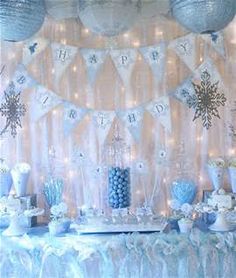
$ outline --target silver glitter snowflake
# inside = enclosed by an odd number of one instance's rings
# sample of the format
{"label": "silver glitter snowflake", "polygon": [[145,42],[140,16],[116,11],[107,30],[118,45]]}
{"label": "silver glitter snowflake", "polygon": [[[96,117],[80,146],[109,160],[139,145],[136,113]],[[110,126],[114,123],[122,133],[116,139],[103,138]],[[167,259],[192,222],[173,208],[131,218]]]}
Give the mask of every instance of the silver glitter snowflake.
{"label": "silver glitter snowflake", "polygon": [[190,108],[195,108],[195,113],[193,121],[201,117],[203,123],[203,127],[204,127],[208,130],[212,125],[212,120],[213,116],[220,119],[218,108],[225,105],[226,99],[224,94],[218,92],[218,87],[219,81],[213,84],[211,82],[211,76],[206,69],[201,76],[201,85],[196,84],[192,83],[194,87],[195,91],[195,95],[188,97],[187,103]]}
{"label": "silver glitter snowflake", "polygon": [[4,92],[5,100],[5,102],[1,104],[0,111],[1,115],[6,118],[6,122],[5,126],[1,132],[0,131],[0,135],[1,135],[8,131],[8,128],[12,129],[11,130],[11,134],[14,138],[17,134],[17,127],[22,127],[21,122],[21,117],[25,116],[26,111],[26,107],[24,104],[20,103],[20,92],[16,94],[15,91],[15,86],[13,82],[11,82],[7,91]]}

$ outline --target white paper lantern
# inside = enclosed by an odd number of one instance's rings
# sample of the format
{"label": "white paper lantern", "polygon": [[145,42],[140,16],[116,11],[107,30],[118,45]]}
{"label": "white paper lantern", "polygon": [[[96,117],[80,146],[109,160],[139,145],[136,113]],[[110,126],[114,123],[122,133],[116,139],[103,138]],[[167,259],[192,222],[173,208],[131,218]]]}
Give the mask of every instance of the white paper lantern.
{"label": "white paper lantern", "polygon": [[169,10],[169,0],[140,0],[140,16],[141,20],[149,20],[159,15],[167,15]]}
{"label": "white paper lantern", "polygon": [[1,40],[12,41],[22,41],[29,38],[37,32],[41,27],[44,21],[45,13],[45,8],[43,0],[0,0],[0,35]]}
{"label": "white paper lantern", "polygon": [[234,18],[236,10],[236,0],[170,0],[171,4],[172,13],[173,15],[179,23],[189,30],[196,33],[210,33],[218,31],[225,28],[232,20]]}
{"label": "white paper lantern", "polygon": [[78,0],[45,0],[46,9],[48,14],[56,20],[61,20],[69,18],[74,18],[78,17],[78,13],[77,8],[78,4]]}
{"label": "white paper lantern", "polygon": [[79,5],[78,9],[80,18],[85,27],[89,29],[93,32],[98,34],[110,37],[115,36],[131,28],[135,22],[138,17],[138,13],[139,9],[138,4],[139,0],[89,0],[91,1],[83,0],[79,0]]}

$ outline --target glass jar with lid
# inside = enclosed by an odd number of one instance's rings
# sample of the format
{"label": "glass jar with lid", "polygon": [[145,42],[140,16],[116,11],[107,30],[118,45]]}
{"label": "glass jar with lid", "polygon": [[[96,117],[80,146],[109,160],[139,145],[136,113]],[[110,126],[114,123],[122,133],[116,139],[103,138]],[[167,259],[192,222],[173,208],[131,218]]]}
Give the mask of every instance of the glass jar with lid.
{"label": "glass jar with lid", "polygon": [[110,208],[115,209],[128,208],[131,204],[131,189],[130,166],[129,168],[131,157],[131,151],[130,146],[127,145],[125,141],[120,135],[119,128],[117,124],[115,127],[115,133],[111,143],[106,146],[107,161],[108,167],[108,203]]}

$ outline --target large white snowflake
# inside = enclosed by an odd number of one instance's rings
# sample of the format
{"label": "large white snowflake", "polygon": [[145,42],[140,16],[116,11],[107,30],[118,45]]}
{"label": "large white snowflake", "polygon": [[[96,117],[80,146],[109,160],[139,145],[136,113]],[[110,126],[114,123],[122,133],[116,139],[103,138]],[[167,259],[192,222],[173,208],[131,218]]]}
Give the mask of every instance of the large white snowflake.
{"label": "large white snowflake", "polygon": [[22,127],[21,122],[21,117],[25,116],[26,111],[26,107],[24,104],[20,103],[20,92],[16,94],[15,91],[15,86],[13,82],[9,85],[9,89],[7,93],[5,90],[4,94],[5,98],[5,102],[1,104],[0,111],[2,116],[6,118],[6,122],[5,126],[1,132],[0,131],[0,135],[1,135],[8,131],[8,128],[12,129],[11,130],[11,134],[14,138],[17,134],[17,127]]}
{"label": "large white snowflake", "polygon": [[206,69],[201,76],[201,85],[193,83],[194,88],[196,93],[192,96],[189,96],[187,101],[189,108],[195,108],[195,113],[193,121],[201,117],[203,123],[203,127],[204,127],[208,130],[212,125],[212,117],[216,117],[220,119],[218,108],[225,105],[226,99],[224,94],[218,92],[218,87],[219,81],[212,84],[210,80],[211,76]]}

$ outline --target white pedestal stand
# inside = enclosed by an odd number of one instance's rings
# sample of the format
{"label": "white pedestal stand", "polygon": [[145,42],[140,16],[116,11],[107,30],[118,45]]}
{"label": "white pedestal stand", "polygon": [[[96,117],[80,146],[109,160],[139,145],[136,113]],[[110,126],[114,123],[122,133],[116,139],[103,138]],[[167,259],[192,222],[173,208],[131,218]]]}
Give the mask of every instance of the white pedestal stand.
{"label": "white pedestal stand", "polygon": [[2,235],[7,236],[20,236],[26,234],[28,230],[27,228],[22,226],[21,223],[21,217],[17,215],[18,216],[15,216],[11,217],[10,223],[9,227],[5,230],[3,231]]}
{"label": "white pedestal stand", "polygon": [[225,215],[227,213],[223,212],[216,212],[216,219],[215,223],[209,226],[209,229],[213,231],[224,232],[226,232],[232,230],[232,226],[227,222]]}

